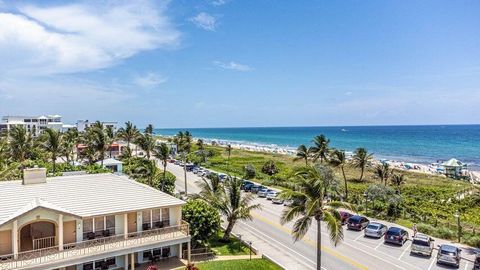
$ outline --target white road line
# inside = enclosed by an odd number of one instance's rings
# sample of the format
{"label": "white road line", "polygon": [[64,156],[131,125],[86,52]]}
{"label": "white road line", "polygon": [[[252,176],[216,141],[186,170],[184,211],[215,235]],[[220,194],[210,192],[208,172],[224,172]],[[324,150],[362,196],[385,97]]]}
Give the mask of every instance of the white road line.
{"label": "white road line", "polygon": [[376,250],[380,247],[380,246],[384,244],[383,240],[382,242],[381,240],[380,243],[373,249]]}
{"label": "white road line", "polygon": [[[392,264],[402,269],[407,270],[407,269],[399,265],[395,264],[392,263],[392,262],[375,255],[362,249],[358,249],[358,248],[352,245],[348,245],[356,249],[361,250],[366,253],[378,259],[380,259],[385,262],[387,262],[390,264]],[[401,261],[396,258],[395,257],[390,255],[387,253],[380,251],[375,251],[384,255],[399,261],[410,266],[414,266],[413,267],[421,270],[422,269],[418,267],[407,262]],[[364,244],[360,242],[356,242],[356,243],[365,247],[369,249],[374,249]],[[344,244],[343,242],[342,244]]]}
{"label": "white road line", "polygon": [[364,234],[360,234],[359,236],[354,239],[354,241],[356,241],[362,237],[365,237]]}
{"label": "white road line", "polygon": [[[262,236],[263,237],[265,237],[275,242],[284,248],[288,250],[293,253],[302,258],[306,261],[314,265],[316,265],[316,262],[314,262],[308,258],[287,246],[275,239],[269,236],[255,228],[249,225],[244,222],[238,222],[241,224],[256,232]],[[312,269],[317,269],[314,267],[310,267],[312,266],[306,265]],[[322,269],[327,270],[323,266]]]}
{"label": "white road line", "polygon": [[405,248],[399,257],[398,260],[402,260],[401,259],[407,251],[408,250],[409,250],[412,244],[412,243],[411,241],[407,248]]}
{"label": "white road line", "polygon": [[432,258],[432,260],[429,266],[428,270],[432,270],[431,269],[433,266],[436,260],[434,259],[436,258]]}
{"label": "white road line", "polygon": [[468,268],[469,262],[466,262],[465,267],[464,269],[467,270]]}

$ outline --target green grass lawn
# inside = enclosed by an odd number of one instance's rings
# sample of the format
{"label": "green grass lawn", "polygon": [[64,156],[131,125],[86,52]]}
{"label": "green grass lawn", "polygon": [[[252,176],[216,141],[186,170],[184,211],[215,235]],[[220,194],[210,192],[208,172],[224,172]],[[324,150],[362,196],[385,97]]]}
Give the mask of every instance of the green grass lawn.
{"label": "green grass lawn", "polygon": [[233,237],[230,237],[230,241],[227,243],[220,241],[221,240],[223,236],[223,232],[219,232],[219,233],[216,237],[212,238],[209,242],[209,244],[212,249],[218,256],[233,255],[245,255],[249,254],[249,247],[248,247],[243,244],[237,239]]}
{"label": "green grass lawn", "polygon": [[278,270],[283,269],[275,264],[265,259],[252,259],[251,261],[247,260],[240,260],[218,261],[213,261],[204,263],[196,264],[197,268],[198,266],[200,270]]}

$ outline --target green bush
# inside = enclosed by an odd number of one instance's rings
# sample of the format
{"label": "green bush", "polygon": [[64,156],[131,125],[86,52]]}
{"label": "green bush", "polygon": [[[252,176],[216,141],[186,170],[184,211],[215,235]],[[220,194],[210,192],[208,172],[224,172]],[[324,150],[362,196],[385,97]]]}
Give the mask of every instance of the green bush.
{"label": "green bush", "polygon": [[182,211],[182,218],[190,224],[190,233],[194,244],[202,244],[217,234],[220,228],[220,216],[218,211],[208,203],[202,200],[198,199],[193,199],[195,200],[190,200],[183,206]]}
{"label": "green bush", "polygon": [[422,223],[418,223],[420,224],[417,224],[417,228],[418,232],[423,233],[429,235],[434,235],[436,230],[437,229],[433,226],[429,224]]}
{"label": "green bush", "polygon": [[476,235],[474,236],[464,236],[464,242],[468,245],[474,247],[480,248],[480,236]]}
{"label": "green bush", "polygon": [[453,231],[445,227],[441,226],[436,229],[434,236],[444,239],[454,239],[456,235],[457,234]]}

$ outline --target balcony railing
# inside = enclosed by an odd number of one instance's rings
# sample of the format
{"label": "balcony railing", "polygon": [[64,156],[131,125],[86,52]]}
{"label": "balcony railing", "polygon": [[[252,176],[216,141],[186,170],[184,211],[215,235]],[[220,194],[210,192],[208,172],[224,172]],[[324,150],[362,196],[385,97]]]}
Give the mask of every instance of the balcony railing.
{"label": "balcony railing", "polygon": [[31,240],[33,241],[33,249],[36,250],[48,248],[55,246],[56,237],[54,236],[50,236],[52,237],[47,237],[35,239]]}
{"label": "balcony railing", "polygon": [[158,229],[129,233],[125,236],[124,234],[68,244],[63,245],[64,250],[60,251],[58,246],[19,253],[16,260],[13,254],[0,256],[0,270],[20,269],[25,268],[25,269],[39,267],[43,265],[56,264],[71,260],[129,248],[139,247],[171,240],[186,238],[189,234],[189,224],[183,221],[180,225],[171,226]]}

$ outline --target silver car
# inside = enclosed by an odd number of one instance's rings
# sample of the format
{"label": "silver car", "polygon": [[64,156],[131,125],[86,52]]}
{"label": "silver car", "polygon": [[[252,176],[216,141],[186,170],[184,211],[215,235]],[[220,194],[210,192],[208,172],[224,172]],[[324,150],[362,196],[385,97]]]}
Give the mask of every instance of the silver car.
{"label": "silver car", "polygon": [[266,188],[264,188],[260,190],[257,193],[258,197],[266,198],[268,193],[272,191],[274,191]]}
{"label": "silver car", "polygon": [[271,200],[277,197],[278,196],[278,192],[277,191],[273,191],[273,190],[269,192],[268,191],[266,198],[268,199],[266,200]]}
{"label": "silver car", "polygon": [[411,247],[411,254],[418,254],[426,256],[431,256],[434,248],[434,243],[433,245],[434,240],[430,237],[424,234],[417,233],[415,237],[413,239]]}
{"label": "silver car", "polygon": [[386,232],[388,229],[389,228],[385,225],[380,223],[374,222],[372,222],[368,224],[364,231],[364,235],[367,237],[371,237],[378,238],[382,237]]}

